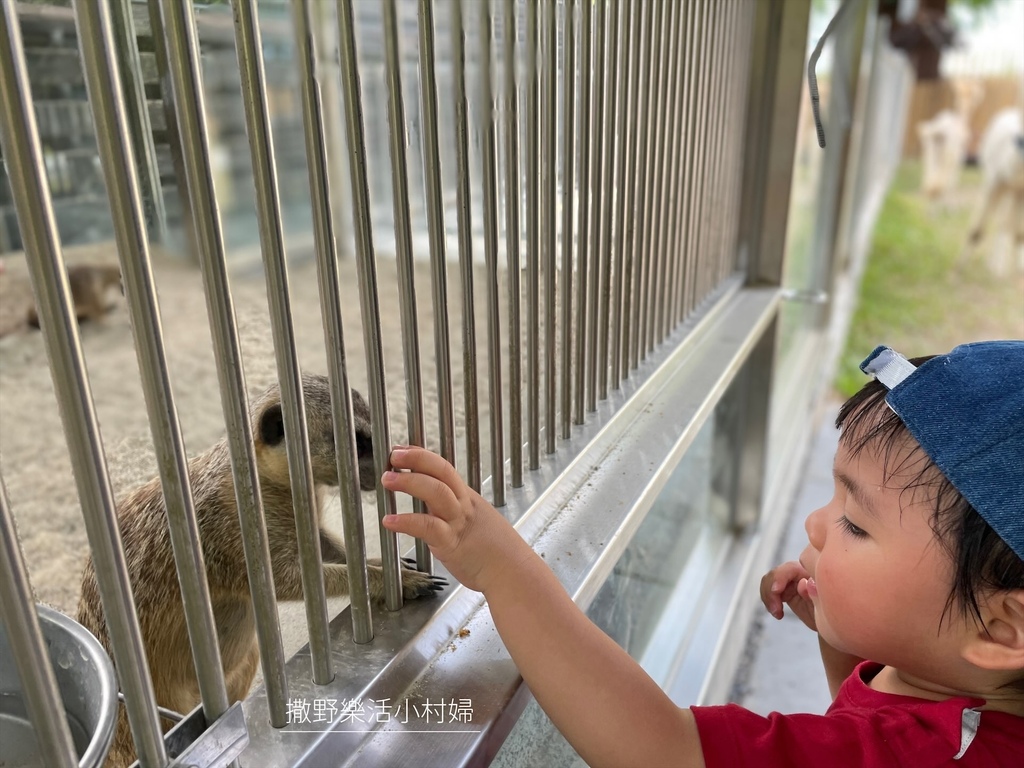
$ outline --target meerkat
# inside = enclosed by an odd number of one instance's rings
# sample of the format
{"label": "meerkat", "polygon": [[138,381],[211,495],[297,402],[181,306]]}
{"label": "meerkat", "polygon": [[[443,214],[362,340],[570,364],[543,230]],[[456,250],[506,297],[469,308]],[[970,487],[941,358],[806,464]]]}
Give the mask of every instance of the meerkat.
{"label": "meerkat", "polygon": [[[200,700],[159,477],[130,492],[117,506],[117,517],[157,705],[184,714],[192,710]],[[228,694],[231,704],[245,697],[256,674],[259,655],[228,446],[225,438],[187,463]],[[280,390],[275,384],[255,400],[250,410],[253,438],[276,595],[279,600],[301,600],[302,589],[292,494],[286,452]],[[316,508],[327,596],[348,595],[349,585],[344,543],[322,524],[323,500],[326,488],[339,485],[329,384],[325,376],[303,375],[303,383],[311,464],[316,491]],[[88,557],[84,570],[76,620],[93,633],[112,657],[92,556]],[[357,391],[352,390],[360,488],[366,492],[376,487],[368,404]],[[106,764],[109,768],[125,768],[136,758],[124,705],[120,704],[115,738]],[[410,599],[434,594],[446,585],[445,580],[403,566],[403,597]],[[372,599],[382,601],[384,596],[383,572],[378,561],[370,561],[367,574]]]}
{"label": "meerkat", "polygon": [[[67,273],[76,318],[79,323],[87,320],[100,321],[112,307],[107,298],[110,288],[115,287],[121,288],[121,276],[120,269],[114,265],[81,264],[68,266]],[[27,310],[26,321],[30,327],[38,329],[40,325],[37,308],[31,305]]]}

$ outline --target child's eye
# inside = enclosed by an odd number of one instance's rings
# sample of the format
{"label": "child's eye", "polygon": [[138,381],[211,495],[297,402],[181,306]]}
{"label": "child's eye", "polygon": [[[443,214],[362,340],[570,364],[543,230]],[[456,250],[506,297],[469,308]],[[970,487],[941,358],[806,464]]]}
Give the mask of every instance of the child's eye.
{"label": "child's eye", "polygon": [[837,521],[839,526],[848,534],[856,538],[863,538],[869,535],[862,529],[855,525],[844,515]]}

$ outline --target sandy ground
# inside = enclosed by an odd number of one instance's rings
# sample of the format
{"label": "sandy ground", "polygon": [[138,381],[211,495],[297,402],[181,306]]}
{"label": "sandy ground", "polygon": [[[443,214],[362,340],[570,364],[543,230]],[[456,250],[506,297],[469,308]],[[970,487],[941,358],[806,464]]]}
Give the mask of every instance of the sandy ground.
{"label": "sandy ground", "polygon": [[[24,256],[5,255],[6,268],[0,277],[0,472],[5,481],[37,599],[73,616],[76,610],[81,570],[88,544],[41,333],[24,326],[23,318],[32,298]],[[125,300],[113,291],[114,307],[103,322],[81,325],[81,342],[115,499],[157,474],[156,463]],[[224,424],[200,270],[181,257],[154,254],[154,275],[160,300],[166,356],[186,450],[190,456],[203,451],[224,434]],[[277,380],[265,285],[259,263],[250,263],[231,278],[246,383],[250,397]],[[378,270],[392,440],[399,443],[407,438],[404,379],[395,260],[379,259]],[[314,261],[306,257],[290,267],[289,273],[298,355],[303,371],[327,373]],[[437,405],[429,266],[417,261],[416,276],[427,435],[437,435]],[[341,261],[345,340],[350,384],[364,394],[368,392],[355,262]],[[456,424],[464,424],[461,365],[461,284],[455,264],[450,265],[448,286]],[[486,327],[483,323],[482,268],[477,271],[477,335],[480,351],[481,444],[486,449]],[[301,603],[280,606],[286,654],[298,650],[306,641],[305,617]],[[112,244],[67,250],[67,263],[116,262]],[[363,495],[369,553],[379,554],[374,493]],[[340,508],[334,495],[327,511],[328,525],[341,535]],[[340,598],[331,601],[332,614],[347,603]],[[490,466],[484,450],[483,467]]]}

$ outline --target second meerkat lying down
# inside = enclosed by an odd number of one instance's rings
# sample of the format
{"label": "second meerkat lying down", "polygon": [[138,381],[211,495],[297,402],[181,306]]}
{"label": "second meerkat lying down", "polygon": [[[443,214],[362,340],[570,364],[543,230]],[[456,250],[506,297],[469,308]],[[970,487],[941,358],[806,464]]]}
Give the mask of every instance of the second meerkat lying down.
{"label": "second meerkat lying down", "polygon": [[[184,714],[192,710],[200,701],[160,480],[154,477],[118,503],[117,516],[142,635],[158,705]],[[189,460],[188,468],[229,699],[233,703],[247,695],[257,669],[259,655],[228,446],[224,438],[206,452]],[[285,442],[280,390],[275,384],[251,404],[251,422],[276,595],[279,600],[302,600],[297,537]],[[316,491],[316,506],[327,596],[346,596],[350,587],[343,541],[322,526],[323,498],[327,487],[339,485],[328,378],[306,374],[303,383],[311,464]],[[77,620],[99,639],[112,657],[92,556],[84,568]],[[361,490],[374,490],[377,478],[373,463],[369,407],[361,395],[351,390]],[[136,759],[125,710],[120,704],[116,734],[106,765],[115,768],[128,765]],[[408,599],[434,594],[445,585],[444,580],[419,571],[402,568],[403,595]],[[384,584],[380,564],[368,564],[368,584],[372,599],[383,600]]]}
{"label": "second meerkat lying down", "polygon": [[[67,277],[76,318],[80,323],[86,321],[100,321],[112,307],[108,299],[108,295],[113,287],[121,287],[121,275],[119,267],[115,265],[80,264],[67,267]],[[26,315],[26,322],[31,328],[40,329],[40,323],[37,308],[33,305],[28,308]]]}

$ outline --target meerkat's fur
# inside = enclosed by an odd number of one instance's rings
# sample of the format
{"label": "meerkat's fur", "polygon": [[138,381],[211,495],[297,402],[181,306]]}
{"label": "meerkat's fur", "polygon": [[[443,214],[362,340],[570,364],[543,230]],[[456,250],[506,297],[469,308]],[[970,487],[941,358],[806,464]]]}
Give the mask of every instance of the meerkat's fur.
{"label": "meerkat's fur", "polygon": [[[159,477],[130,492],[117,506],[117,517],[157,705],[185,714],[192,710],[200,700]],[[231,704],[248,694],[256,672],[259,656],[228,447],[225,439],[189,461],[188,468],[228,694]],[[276,594],[278,600],[302,600],[296,527],[287,459],[279,388],[275,385],[257,398],[251,406],[252,430]],[[315,484],[318,521],[322,515],[324,490],[338,483],[330,392],[326,376],[304,375],[303,382],[311,464]],[[84,570],[77,620],[99,639],[110,655],[111,649],[93,561],[90,555]],[[377,479],[373,464],[369,405],[355,389],[352,396],[361,490],[374,490]],[[347,595],[349,587],[344,544],[320,523],[319,532],[327,596]],[[136,759],[125,709],[121,703],[114,742],[106,764],[109,768],[124,768]],[[445,582],[419,571],[402,568],[403,596],[408,599],[434,594]],[[382,567],[372,562],[367,568],[371,598],[384,599]]]}
{"label": "meerkat's fur", "polygon": [[[80,264],[67,267],[67,274],[76,317],[79,323],[87,321],[100,321],[112,307],[108,299],[109,288],[121,286],[121,276],[119,268],[113,265]],[[40,324],[36,306],[29,306],[25,320],[29,326],[38,329]]]}

